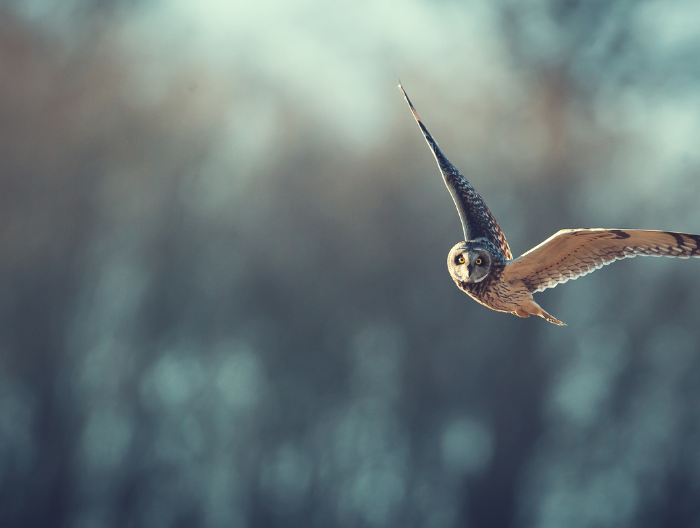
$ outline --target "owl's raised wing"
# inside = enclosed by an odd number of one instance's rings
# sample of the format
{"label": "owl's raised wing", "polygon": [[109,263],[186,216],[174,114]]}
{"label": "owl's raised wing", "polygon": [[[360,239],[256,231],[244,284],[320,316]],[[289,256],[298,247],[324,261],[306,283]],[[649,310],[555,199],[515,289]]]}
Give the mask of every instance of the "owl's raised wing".
{"label": "owl's raised wing", "polygon": [[617,260],[642,255],[686,258],[693,257],[700,257],[700,235],[672,232],[643,230],[599,229],[571,229],[562,230],[505,266],[503,277],[505,281],[522,280],[531,293],[538,292],[592,272]]}
{"label": "owl's raised wing", "polygon": [[499,248],[506,260],[512,259],[512,255],[504,234],[490,211],[482,199],[465,177],[460,173],[444,155],[422,122],[402,86],[398,84],[406,101],[428,144],[433,153],[446,185],[452,197],[458,211],[463,228],[465,240],[474,240],[480,238],[486,238]]}

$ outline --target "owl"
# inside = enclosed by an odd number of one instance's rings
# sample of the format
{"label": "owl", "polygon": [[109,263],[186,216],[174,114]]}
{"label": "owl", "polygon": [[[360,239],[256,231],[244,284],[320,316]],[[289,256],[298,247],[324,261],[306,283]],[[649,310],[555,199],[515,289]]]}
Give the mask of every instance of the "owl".
{"label": "owl", "polygon": [[447,264],[450,275],[459,288],[482,305],[497,311],[511,313],[524,318],[535,314],[556,325],[565,325],[541,308],[533,298],[532,294],[590,273],[617,260],[640,255],[675,257],[681,258],[700,257],[700,235],[662,231],[618,229],[563,229],[514,260],[502,230],[483,200],[467,180],[444,155],[418,115],[403,87],[398,85],[436,160],[444,181],[457,208],[466,239],[456,244],[448,254]]}

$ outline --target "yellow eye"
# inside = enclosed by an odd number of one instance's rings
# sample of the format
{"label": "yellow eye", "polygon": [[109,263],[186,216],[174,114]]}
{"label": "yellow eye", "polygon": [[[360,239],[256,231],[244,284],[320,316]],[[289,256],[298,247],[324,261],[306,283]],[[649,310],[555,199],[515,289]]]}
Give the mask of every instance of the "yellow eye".
{"label": "yellow eye", "polygon": [[465,262],[465,261],[464,257],[459,257],[458,259],[458,263],[460,264],[464,264]]}
{"label": "yellow eye", "polygon": [[481,258],[477,258],[475,261],[475,263],[478,267],[479,266],[482,264],[483,260]]}

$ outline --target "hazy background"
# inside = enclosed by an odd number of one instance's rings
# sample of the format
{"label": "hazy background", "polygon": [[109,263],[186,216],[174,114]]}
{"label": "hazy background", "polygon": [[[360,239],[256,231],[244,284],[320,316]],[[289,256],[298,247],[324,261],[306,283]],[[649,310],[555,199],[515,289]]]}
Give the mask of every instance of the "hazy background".
{"label": "hazy background", "polygon": [[0,527],[110,528],[115,527],[427,527],[700,527],[700,260],[640,259],[620,263],[536,297],[540,304],[569,327],[497,313],[476,304],[455,287],[446,270],[445,255],[463,232],[436,165],[396,86],[399,78],[445,153],[485,197],[517,256],[563,227],[629,227],[700,232],[700,2],[527,0],[523,1],[209,0],[4,0],[0,10]]}

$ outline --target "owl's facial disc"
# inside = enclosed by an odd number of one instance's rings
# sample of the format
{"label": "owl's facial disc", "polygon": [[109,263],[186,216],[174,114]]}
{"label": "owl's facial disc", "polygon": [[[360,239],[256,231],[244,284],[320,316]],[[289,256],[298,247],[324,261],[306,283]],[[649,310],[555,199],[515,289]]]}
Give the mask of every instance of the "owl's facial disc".
{"label": "owl's facial disc", "polygon": [[490,254],[483,250],[478,249],[468,250],[468,261],[467,265],[468,279],[471,282],[479,282],[485,279],[488,274],[491,264]]}
{"label": "owl's facial disc", "polygon": [[475,283],[484,280],[488,274],[491,264],[491,258],[488,252],[480,248],[466,247],[463,245],[459,244],[453,248],[448,257],[448,269],[455,280]]}

